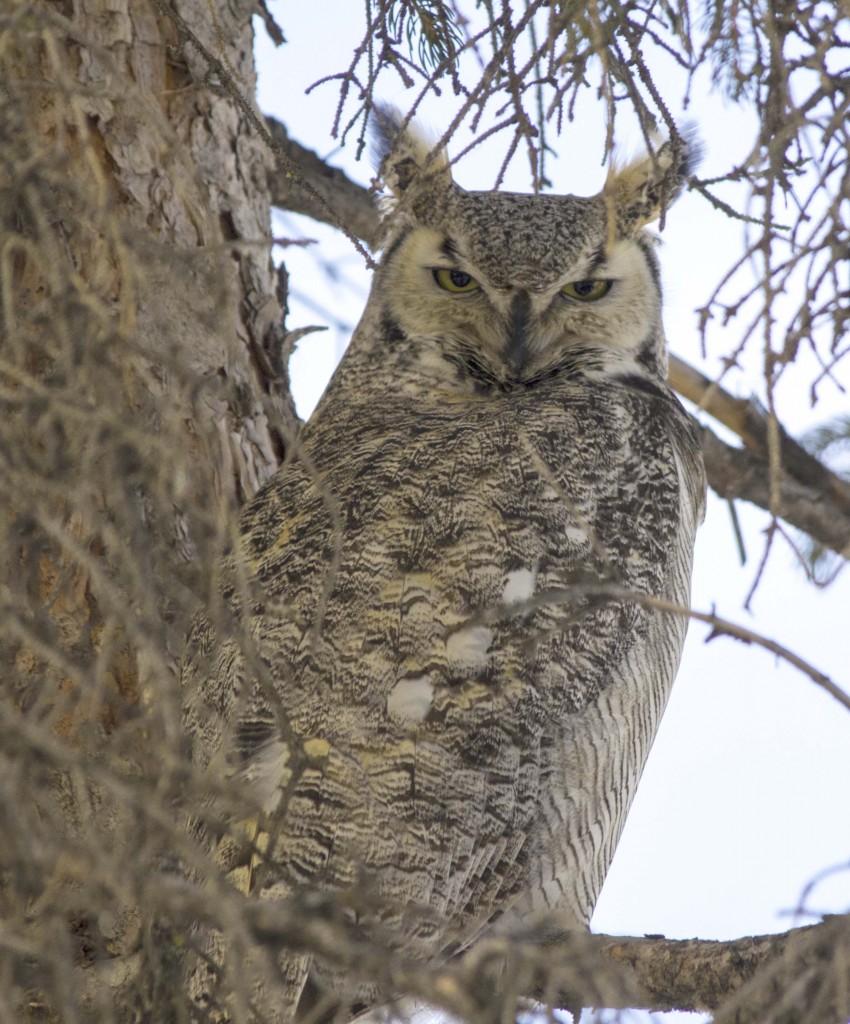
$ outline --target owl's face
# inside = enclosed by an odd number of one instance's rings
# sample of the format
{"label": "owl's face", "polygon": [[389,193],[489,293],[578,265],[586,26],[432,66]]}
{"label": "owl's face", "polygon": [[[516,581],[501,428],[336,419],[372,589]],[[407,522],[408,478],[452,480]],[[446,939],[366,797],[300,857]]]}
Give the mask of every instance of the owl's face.
{"label": "owl's face", "polygon": [[676,196],[690,167],[686,140],[664,146],[657,154],[611,174],[602,193],[591,198],[465,191],[453,183],[445,154],[434,154],[419,134],[403,127],[395,111],[379,111],[379,155],[383,156],[382,175],[397,199],[388,212],[388,241],[373,293],[382,303],[381,317],[399,336],[415,340],[415,355],[425,373],[446,378],[446,362],[456,367],[455,381],[470,387],[508,389],[579,368],[592,373],[626,373],[665,379],[666,369],[658,269],[651,237],[642,230]]}
{"label": "owl's face", "polygon": [[660,351],[660,300],[655,259],[648,236],[609,238],[604,198],[550,197],[496,193],[466,193],[453,187],[424,223],[410,217],[386,255],[381,274],[381,291],[391,310],[392,319],[406,336],[434,340],[420,351],[467,368],[473,381],[506,387],[535,381],[573,363],[582,354],[608,353],[655,367]]}

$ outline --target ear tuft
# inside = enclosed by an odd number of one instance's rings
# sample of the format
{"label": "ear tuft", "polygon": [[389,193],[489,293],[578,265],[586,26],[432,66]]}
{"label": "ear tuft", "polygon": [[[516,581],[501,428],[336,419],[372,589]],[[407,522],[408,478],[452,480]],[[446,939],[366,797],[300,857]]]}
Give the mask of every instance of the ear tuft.
{"label": "ear tuft", "polygon": [[423,171],[430,175],[437,173],[448,173],[449,165],[445,150],[436,151],[434,142],[430,139],[416,122],[405,123],[406,119],[398,109],[389,104],[378,103],[373,106],[371,121],[373,165],[385,184],[398,199]]}
{"label": "ear tuft", "polygon": [[613,221],[617,232],[621,237],[635,234],[645,226],[663,215],[681,193],[685,183],[701,159],[702,149],[694,126],[689,124],[683,127],[677,136],[665,142],[653,156],[647,156],[620,167],[612,164],[603,192],[612,207]]}

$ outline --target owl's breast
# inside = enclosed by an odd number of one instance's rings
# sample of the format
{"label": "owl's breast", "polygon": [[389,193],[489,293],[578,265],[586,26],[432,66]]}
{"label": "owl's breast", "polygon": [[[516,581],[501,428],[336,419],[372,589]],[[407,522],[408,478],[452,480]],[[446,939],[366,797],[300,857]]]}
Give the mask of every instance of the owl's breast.
{"label": "owl's breast", "polygon": [[[420,888],[432,871],[430,906],[460,921],[474,885],[479,897],[468,905],[495,906],[522,889],[541,864],[538,819],[554,779],[567,770],[553,754],[553,744],[601,700],[647,634],[648,618],[638,605],[599,596],[606,581],[647,593],[663,593],[678,523],[678,476],[665,422],[616,390],[571,388],[552,394],[418,410],[350,405],[331,430],[323,420],[303,434],[304,459],[294,461],[245,513],[251,565],[267,597],[253,630],[297,733],[330,746],[328,768],[307,787],[327,794],[299,803],[298,829],[314,829],[334,852],[322,855],[324,877],[338,885],[350,880],[354,863],[371,864],[403,889],[414,861]],[[329,824],[328,799],[340,804],[339,822]]]}
{"label": "owl's breast", "polygon": [[[375,700],[374,671],[394,681],[427,674],[434,686],[509,685],[515,678],[531,689],[552,658],[574,679],[561,681],[557,699],[577,707],[598,684],[589,653],[572,671],[563,648],[593,602],[581,593],[587,584],[608,581],[649,593],[660,593],[678,520],[679,482],[667,424],[638,400],[625,401],[617,390],[572,387],[549,394],[430,409],[352,407],[332,433],[321,424],[303,437],[310,469],[295,464],[273,484],[262,503],[263,521],[246,516],[256,573],[281,600],[296,601],[290,617],[306,633],[321,616],[321,634],[338,671],[338,651],[346,660],[369,659],[359,694],[356,672],[351,675],[352,699]],[[594,615],[623,620],[623,610],[614,603]]]}

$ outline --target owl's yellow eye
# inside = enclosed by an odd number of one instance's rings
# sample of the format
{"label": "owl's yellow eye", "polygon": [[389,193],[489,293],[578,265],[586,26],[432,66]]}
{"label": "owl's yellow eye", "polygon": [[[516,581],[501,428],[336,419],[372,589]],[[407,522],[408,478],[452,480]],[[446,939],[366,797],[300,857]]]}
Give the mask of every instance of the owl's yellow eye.
{"label": "owl's yellow eye", "polygon": [[584,302],[591,302],[599,300],[609,292],[612,282],[605,279],[588,279],[568,283],[561,289],[562,293],[571,298]]}
{"label": "owl's yellow eye", "polygon": [[458,269],[439,269],[435,268],[432,273],[436,282],[444,290],[454,293],[468,293],[478,290],[480,286],[479,282],[469,274]]}

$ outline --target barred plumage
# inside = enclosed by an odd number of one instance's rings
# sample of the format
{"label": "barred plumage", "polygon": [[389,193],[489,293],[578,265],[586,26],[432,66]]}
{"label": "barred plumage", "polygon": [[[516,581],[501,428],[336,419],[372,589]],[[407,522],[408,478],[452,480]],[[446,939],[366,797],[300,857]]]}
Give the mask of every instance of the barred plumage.
{"label": "barred plumage", "polygon": [[[686,620],[604,594],[606,584],[688,605],[693,540],[704,502],[704,481],[696,433],[668,386],[654,242],[640,230],[677,194],[688,171],[686,147],[665,146],[657,158],[613,175],[602,194],[591,198],[465,192],[453,184],[444,156],[430,157],[423,139],[386,109],[378,115],[384,178],[395,190],[384,253],[362,320],[333,381],[282,470],[247,504],[242,519],[243,549],[231,566],[226,596],[251,639],[218,636],[206,618],[196,621],[185,656],[186,720],[198,765],[247,781],[274,837],[268,864],[256,852],[241,869],[243,886],[275,899],[303,886],[345,891],[367,886],[374,914],[406,952],[428,958],[448,955],[494,925],[555,910],[567,924],[585,926],[599,892],[677,669]],[[309,969],[306,958],[292,958],[274,996],[257,996],[272,1021],[291,1020]],[[198,1000],[210,1000],[210,978],[203,977]],[[370,999],[354,982],[349,998]],[[222,864],[239,865],[223,846]]]}

